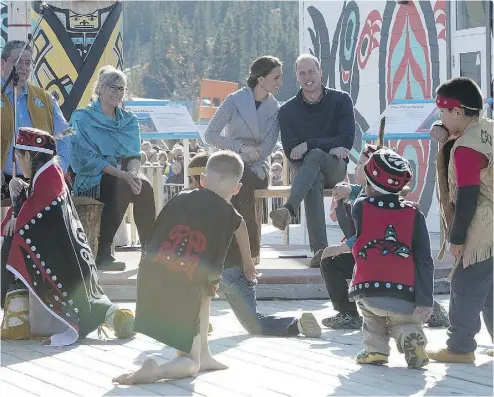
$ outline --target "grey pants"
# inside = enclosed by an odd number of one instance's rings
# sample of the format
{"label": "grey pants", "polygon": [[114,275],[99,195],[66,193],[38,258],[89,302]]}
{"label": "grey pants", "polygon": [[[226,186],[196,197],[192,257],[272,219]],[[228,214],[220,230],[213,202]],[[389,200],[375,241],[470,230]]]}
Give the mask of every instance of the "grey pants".
{"label": "grey pants", "polygon": [[427,342],[423,329],[423,324],[411,315],[400,314],[376,308],[367,304],[365,301],[361,300],[357,303],[363,316],[363,325],[362,330],[364,347],[367,352],[376,352],[389,355],[390,351],[389,343],[390,337],[394,338],[399,351],[403,353],[404,338],[411,333],[419,333]]}
{"label": "grey pants", "polygon": [[448,330],[448,338],[447,345],[450,350],[455,353],[467,353],[474,352],[477,347],[475,336],[481,329],[480,313],[482,312],[487,329],[492,339],[493,335],[493,259],[492,257],[484,261],[479,262],[464,269],[462,262],[458,265],[451,281],[451,290],[449,312],[450,326]]}
{"label": "grey pants", "polygon": [[344,179],[347,169],[347,165],[346,161],[329,154],[319,149],[312,149],[305,156],[302,162],[298,162],[290,163],[290,171],[292,179],[291,190],[291,195],[287,202],[294,210],[298,209],[302,201],[304,201],[306,214],[310,248],[314,252],[327,246],[327,238],[325,221],[324,202],[324,189],[333,187]]}

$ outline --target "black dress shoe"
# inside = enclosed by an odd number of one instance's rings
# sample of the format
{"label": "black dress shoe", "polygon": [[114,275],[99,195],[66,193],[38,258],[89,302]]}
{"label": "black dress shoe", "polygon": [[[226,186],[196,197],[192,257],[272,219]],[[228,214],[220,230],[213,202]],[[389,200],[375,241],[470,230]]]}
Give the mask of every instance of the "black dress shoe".
{"label": "black dress shoe", "polygon": [[125,262],[119,261],[111,255],[106,255],[103,257],[99,257],[96,261],[96,266],[98,270],[115,271],[121,271],[125,270],[126,266]]}

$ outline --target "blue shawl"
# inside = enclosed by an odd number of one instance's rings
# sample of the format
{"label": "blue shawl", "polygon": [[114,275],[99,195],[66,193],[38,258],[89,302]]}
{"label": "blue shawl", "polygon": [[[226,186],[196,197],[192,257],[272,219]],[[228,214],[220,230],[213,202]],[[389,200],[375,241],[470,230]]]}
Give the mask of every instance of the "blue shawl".
{"label": "blue shawl", "polygon": [[99,197],[100,191],[99,187],[103,170],[106,166],[111,165],[117,167],[119,158],[140,157],[140,135],[137,117],[133,113],[120,108],[116,108],[116,120],[102,113],[99,99],[83,109],[79,109],[74,112],[70,120],[70,124],[75,133],[71,138],[71,166],[76,174],[74,186],[74,194],[95,197]]}

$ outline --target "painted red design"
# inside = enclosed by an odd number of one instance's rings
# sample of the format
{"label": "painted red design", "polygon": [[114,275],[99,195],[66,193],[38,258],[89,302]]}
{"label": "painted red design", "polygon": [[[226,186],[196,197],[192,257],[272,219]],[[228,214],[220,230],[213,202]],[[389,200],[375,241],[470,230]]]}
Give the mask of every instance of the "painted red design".
{"label": "painted red design", "polygon": [[[431,64],[427,34],[427,30],[423,23],[420,13],[414,2],[410,2],[405,6],[400,6],[396,14],[390,36],[388,48],[389,55],[386,62],[387,78],[387,100],[389,104],[395,98],[398,90],[404,83],[406,86],[406,93],[398,95],[401,98],[411,99],[418,98],[431,98],[432,93],[431,74]],[[414,95],[412,86],[413,83],[412,78],[419,87],[422,93]]]}
{"label": "painted red design", "polygon": [[368,15],[361,32],[358,43],[357,48],[358,62],[361,69],[365,68],[371,54],[374,49],[379,48],[379,44],[381,28],[382,24],[382,18],[378,10],[373,10]]}
{"label": "painted red design", "polygon": [[447,35],[447,30],[446,26],[447,22],[447,16],[446,12],[447,8],[446,0],[438,0],[435,4],[433,9],[437,32],[437,38],[446,41]]}
{"label": "painted red design", "polygon": [[206,249],[207,241],[204,235],[198,231],[192,231],[187,225],[177,225],[170,231],[168,240],[163,241],[159,249],[158,253],[153,260],[154,263],[161,263],[168,267],[170,270],[178,272],[185,272],[191,280],[200,261],[200,254]]}

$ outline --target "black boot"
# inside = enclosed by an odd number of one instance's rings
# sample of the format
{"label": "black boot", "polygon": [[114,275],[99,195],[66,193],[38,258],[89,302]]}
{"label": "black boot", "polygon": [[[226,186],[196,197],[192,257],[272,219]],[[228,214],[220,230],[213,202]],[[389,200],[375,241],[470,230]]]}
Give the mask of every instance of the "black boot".
{"label": "black boot", "polygon": [[117,260],[111,253],[111,243],[99,247],[98,251],[98,255],[96,261],[96,266],[98,270],[115,271],[121,271],[125,270],[126,266],[124,262]]}

